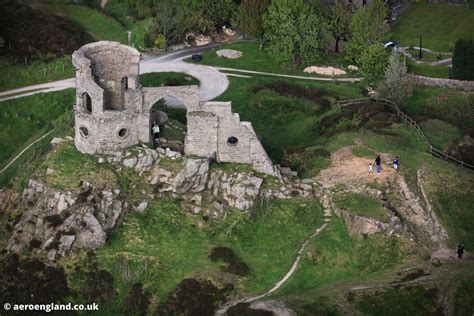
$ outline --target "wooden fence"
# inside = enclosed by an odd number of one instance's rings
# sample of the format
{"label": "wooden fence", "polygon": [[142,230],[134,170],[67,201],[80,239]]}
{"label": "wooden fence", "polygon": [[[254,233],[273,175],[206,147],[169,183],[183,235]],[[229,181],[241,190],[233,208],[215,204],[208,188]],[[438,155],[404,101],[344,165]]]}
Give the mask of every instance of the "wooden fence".
{"label": "wooden fence", "polygon": [[351,105],[371,103],[376,103],[388,105],[397,115],[399,117],[413,127],[414,127],[423,142],[427,147],[429,152],[436,157],[452,162],[456,163],[464,167],[469,169],[474,170],[474,165],[467,163],[456,158],[432,146],[427,139],[420,127],[416,122],[403,112],[400,109],[395,103],[389,100],[377,98],[362,98],[358,99],[348,100],[338,102],[338,105],[340,108]]}

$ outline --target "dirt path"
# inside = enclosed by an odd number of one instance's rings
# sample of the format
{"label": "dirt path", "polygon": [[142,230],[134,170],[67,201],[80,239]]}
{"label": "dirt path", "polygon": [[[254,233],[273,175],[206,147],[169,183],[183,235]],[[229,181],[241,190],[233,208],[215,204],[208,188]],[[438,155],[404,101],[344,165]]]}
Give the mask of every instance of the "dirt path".
{"label": "dirt path", "polygon": [[0,170],[0,174],[2,173],[12,164],[25,152],[30,148],[36,143],[40,141],[46,137],[54,131],[55,130],[51,130],[30,144],[26,147],[12,159],[10,161],[4,168]]}
{"label": "dirt path", "polygon": [[300,262],[305,248],[310,241],[321,233],[326,227],[329,224],[326,222],[321,226],[314,231],[312,235],[305,240],[301,245],[297,256],[290,269],[283,278],[279,281],[269,290],[261,294],[245,298],[242,298],[229,301],[222,306],[216,313],[216,315],[224,315],[228,309],[240,303],[250,303],[261,299],[271,294],[277,290],[293,275],[297,268]]}
{"label": "dirt path", "polygon": [[272,73],[256,71],[246,70],[233,68],[219,67],[214,67],[217,69],[223,71],[241,72],[242,73],[262,75],[279,77],[286,78],[300,79],[304,80],[321,81],[328,81],[347,82],[351,82],[351,83],[360,81],[364,78],[355,77],[357,78],[341,78],[319,77],[310,77],[293,75],[289,75],[276,73]]}

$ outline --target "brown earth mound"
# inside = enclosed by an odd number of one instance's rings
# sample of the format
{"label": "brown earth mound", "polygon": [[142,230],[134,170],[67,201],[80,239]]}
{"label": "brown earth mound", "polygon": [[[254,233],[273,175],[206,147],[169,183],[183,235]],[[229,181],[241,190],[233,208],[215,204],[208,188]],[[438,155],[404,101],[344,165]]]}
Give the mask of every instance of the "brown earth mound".
{"label": "brown earth mound", "polygon": [[0,2],[0,12],[2,12],[2,16],[0,20],[0,35],[5,41],[4,46],[0,53],[5,54],[13,54],[18,56],[41,57],[54,55],[59,56],[70,54],[76,49],[87,43],[94,41],[92,37],[76,24],[57,16],[45,13],[17,3],[13,1]]}

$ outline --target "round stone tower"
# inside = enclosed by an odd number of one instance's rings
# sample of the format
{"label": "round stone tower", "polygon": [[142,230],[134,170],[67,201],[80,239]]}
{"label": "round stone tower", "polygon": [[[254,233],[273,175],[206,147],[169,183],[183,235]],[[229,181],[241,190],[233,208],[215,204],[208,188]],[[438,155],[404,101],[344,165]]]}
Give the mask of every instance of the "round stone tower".
{"label": "round stone tower", "polygon": [[138,82],[140,54],[136,49],[114,42],[102,41],[85,45],[73,53],[72,57],[76,72],[75,137],[75,144],[78,150],[84,153],[96,153],[111,154],[136,144],[140,141],[138,121],[141,114],[143,101],[142,90]]}

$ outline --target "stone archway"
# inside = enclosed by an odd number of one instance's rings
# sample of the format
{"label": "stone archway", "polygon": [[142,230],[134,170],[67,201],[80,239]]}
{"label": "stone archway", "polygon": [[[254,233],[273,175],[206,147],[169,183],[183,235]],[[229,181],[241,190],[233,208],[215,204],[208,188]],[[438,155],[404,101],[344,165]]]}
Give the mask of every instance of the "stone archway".
{"label": "stone archway", "polygon": [[[187,110],[185,106],[178,106],[185,103],[181,100],[172,96],[164,96],[164,97],[155,102],[150,108],[149,112],[150,132],[150,138],[154,147],[170,148],[171,149],[178,152],[184,153],[184,144],[187,127]],[[155,135],[153,134],[153,127],[158,124],[160,130],[159,134]]]}

